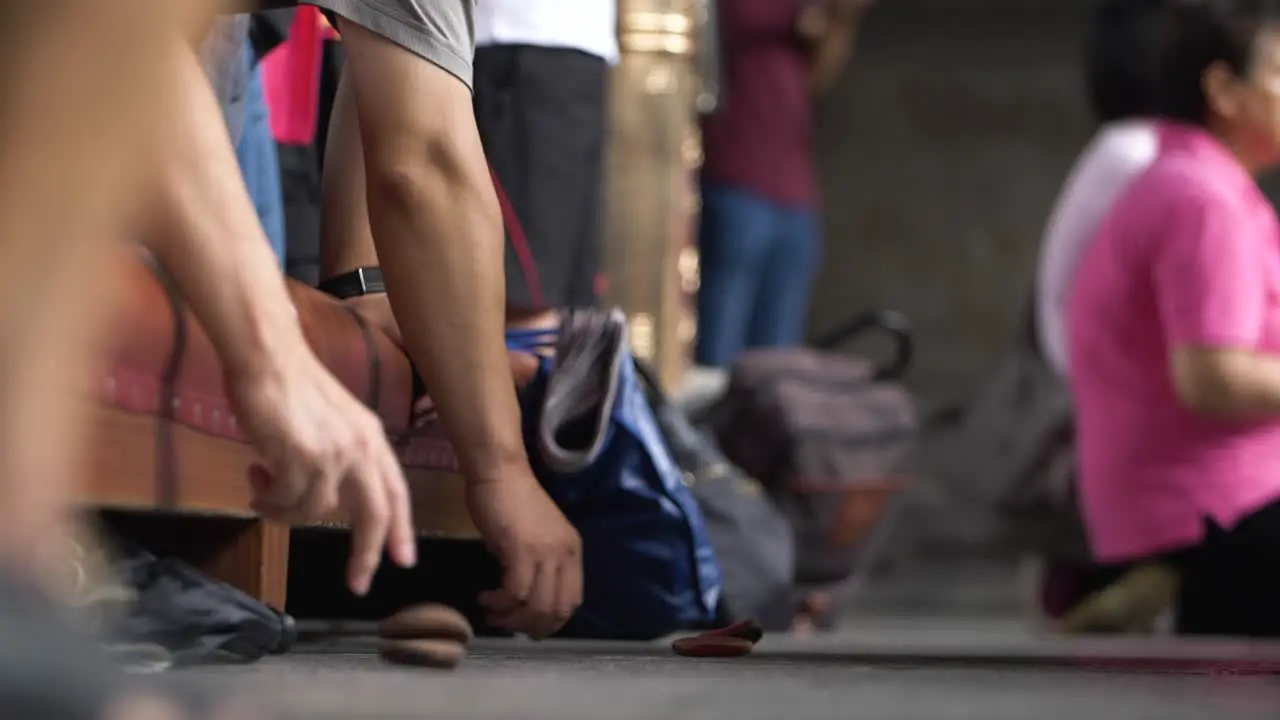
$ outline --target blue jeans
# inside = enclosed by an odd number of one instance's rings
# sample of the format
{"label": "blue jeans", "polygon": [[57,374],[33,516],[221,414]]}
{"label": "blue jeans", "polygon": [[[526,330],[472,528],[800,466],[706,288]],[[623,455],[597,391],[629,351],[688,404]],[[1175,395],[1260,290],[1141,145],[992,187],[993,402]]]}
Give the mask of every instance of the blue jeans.
{"label": "blue jeans", "polygon": [[271,127],[269,113],[264,94],[261,68],[257,66],[251,44],[245,43],[245,61],[251,68],[248,85],[245,90],[244,126],[236,148],[237,155],[246,186],[257,211],[258,218],[283,269],[286,244],[284,210],[278,152]]}
{"label": "blue jeans", "polygon": [[820,252],[816,213],[812,210],[783,206],[753,193],[704,181],[702,185],[702,212],[700,234],[701,283],[698,298],[699,327],[695,355],[699,366],[729,367],[744,349],[759,347],[782,347],[798,345],[802,341],[813,279]]}

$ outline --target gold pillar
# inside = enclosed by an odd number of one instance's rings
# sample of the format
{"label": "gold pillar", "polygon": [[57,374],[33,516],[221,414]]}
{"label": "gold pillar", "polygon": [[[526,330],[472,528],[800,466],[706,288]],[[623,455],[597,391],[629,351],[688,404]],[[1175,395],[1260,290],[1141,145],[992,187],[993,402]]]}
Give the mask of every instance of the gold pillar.
{"label": "gold pillar", "polygon": [[676,387],[690,362],[691,347],[696,331],[692,299],[698,284],[698,262],[693,230],[700,204],[693,178],[702,156],[695,109],[699,88],[695,54],[701,0],[618,0],[620,61],[612,76],[609,161],[607,171],[607,211],[604,265],[608,280],[604,300],[623,309],[629,318],[631,343],[636,356],[654,365],[667,389]]}

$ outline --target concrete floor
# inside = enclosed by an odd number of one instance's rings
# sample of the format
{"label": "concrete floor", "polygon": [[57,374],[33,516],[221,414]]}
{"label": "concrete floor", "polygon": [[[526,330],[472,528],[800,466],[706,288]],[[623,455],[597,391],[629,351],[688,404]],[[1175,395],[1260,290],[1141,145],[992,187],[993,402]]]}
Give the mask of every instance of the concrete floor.
{"label": "concrete floor", "polygon": [[[732,660],[697,660],[674,657],[664,644],[640,645],[480,641],[458,670],[434,671],[392,666],[379,660],[373,640],[350,638],[303,645],[296,653],[250,666],[207,668],[184,673],[217,693],[240,692],[288,718],[302,720],[448,718],[483,720],[650,720],[655,718],[725,720],[815,720],[842,718],[865,720],[1096,720],[1101,719],[1220,720],[1280,718],[1280,676],[1255,671],[1280,671],[1280,648],[1208,645],[1189,648],[1166,643],[1055,643],[989,623],[958,625],[937,622],[915,628],[887,625],[808,643],[768,637],[754,656]],[[1215,654],[1265,658],[1269,666],[1232,667],[1212,661]],[[1180,665],[1152,663],[1160,655],[1183,658]]]}
{"label": "concrete floor", "polygon": [[337,637],[329,624],[303,624],[313,630],[292,654],[248,666],[203,668],[180,673],[218,693],[243,693],[289,720],[408,720],[417,718],[471,720],[818,720],[852,718],[859,720],[1275,720],[1280,717],[1280,646],[1252,643],[1190,642],[1164,638],[1137,640],[1070,640],[1045,634],[1020,615],[1015,581],[1010,569],[947,566],[876,580],[838,633],[806,640],[771,634],[748,659],[698,660],[675,657],[666,643],[640,644],[479,640],[456,671],[433,671],[393,666],[379,660],[370,625],[345,626],[346,634]]}

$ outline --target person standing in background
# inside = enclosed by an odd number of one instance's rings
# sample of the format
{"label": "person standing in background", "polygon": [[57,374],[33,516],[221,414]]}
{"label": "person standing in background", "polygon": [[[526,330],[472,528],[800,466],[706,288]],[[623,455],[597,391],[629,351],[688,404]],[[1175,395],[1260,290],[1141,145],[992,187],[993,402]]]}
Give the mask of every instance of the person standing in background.
{"label": "person standing in background", "polygon": [[495,175],[524,231],[509,229],[506,256],[508,326],[548,327],[557,325],[556,309],[591,307],[597,303],[596,280],[601,262],[604,158],[606,143],[607,84],[609,67],[618,60],[616,0],[487,0],[477,5],[474,75],[474,107],[482,143]]}
{"label": "person standing in background", "polygon": [[875,0],[723,0],[719,4],[725,106],[704,121],[705,160],[701,180],[703,206],[700,231],[701,283],[698,298],[699,328],[694,359],[699,366],[725,368],[746,348],[794,345],[801,342],[813,278],[819,257],[818,193],[813,162],[813,95],[831,87],[851,56],[858,21]]}

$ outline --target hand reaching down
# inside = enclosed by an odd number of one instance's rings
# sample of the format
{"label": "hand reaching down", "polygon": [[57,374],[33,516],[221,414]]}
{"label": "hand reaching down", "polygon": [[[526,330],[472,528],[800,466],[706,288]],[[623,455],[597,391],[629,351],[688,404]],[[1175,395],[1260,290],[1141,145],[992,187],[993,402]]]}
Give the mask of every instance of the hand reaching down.
{"label": "hand reaching down", "polygon": [[496,626],[526,634],[535,639],[543,639],[555,633],[567,622],[581,603],[583,590],[581,538],[527,469],[517,475],[492,482],[470,482],[467,488],[467,501],[472,517],[490,549],[498,556],[504,571],[502,588],[481,593],[480,602],[490,613],[490,621]]}
{"label": "hand reaching down", "polygon": [[277,363],[226,377],[227,393],[239,422],[262,457],[263,465],[250,471],[254,509],[266,519],[297,525],[325,519],[341,508],[352,524],[352,550],[348,571],[348,584],[358,596],[366,593],[379,566],[385,545],[395,563],[408,568],[415,563],[416,548],[406,481],[379,419],[353,396],[303,344]]}

